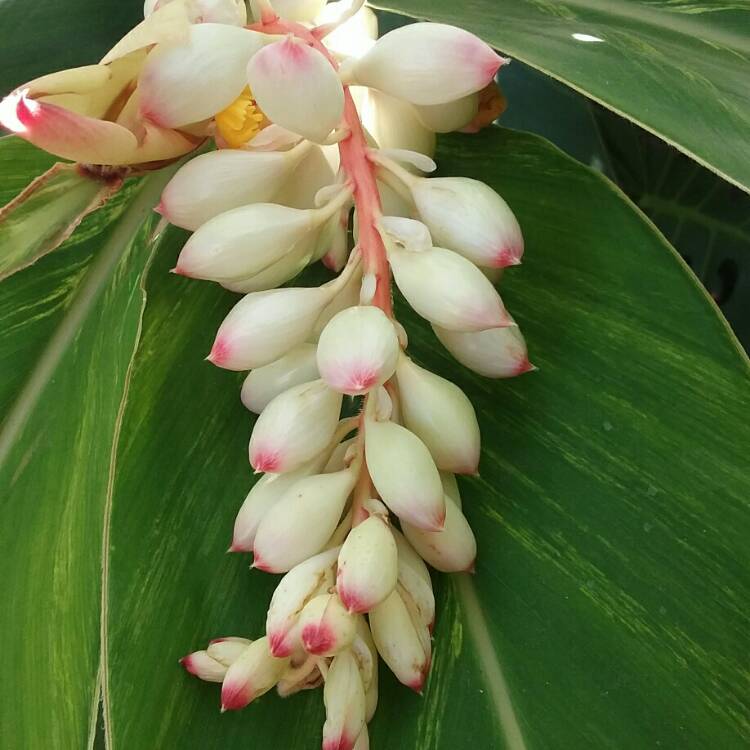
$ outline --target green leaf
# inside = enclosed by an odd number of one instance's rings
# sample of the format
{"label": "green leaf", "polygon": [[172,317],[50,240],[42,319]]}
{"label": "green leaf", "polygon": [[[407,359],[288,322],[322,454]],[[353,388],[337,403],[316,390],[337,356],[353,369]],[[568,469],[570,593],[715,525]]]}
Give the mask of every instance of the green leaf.
{"label": "green leaf", "polygon": [[[74,165],[57,163],[34,180],[0,210],[0,280],[20,269],[35,262],[38,258],[55,249],[70,236],[85,216],[105,203],[110,196],[117,192],[122,183],[119,179],[101,180],[80,170]],[[46,161],[47,155],[17,137],[0,138],[0,163],[4,171],[18,175],[27,173],[27,169],[42,160]],[[79,234],[77,242],[83,238]]]}
{"label": "green leaf", "polygon": [[22,84],[51,71],[98,62],[114,43],[141,20],[143,4],[132,0],[107,4],[105,13],[101,2],[94,0],[67,0],[63,3],[56,0],[0,0],[0,49],[3,53],[3,64],[0,68],[0,96]]}
{"label": "green leaf", "polygon": [[[381,669],[381,701],[372,729],[372,745],[381,750],[462,748],[665,748],[741,750],[750,739],[745,672],[750,582],[747,447],[748,363],[716,308],[662,237],[610,183],[534,136],[495,129],[481,135],[444,138],[438,159],[444,173],[474,175],[500,189],[520,218],[529,246],[523,267],[506,272],[502,294],[525,333],[539,372],[511,381],[488,381],[454,364],[427,329],[401,308],[415,358],[461,385],[477,407],[483,431],[481,477],[462,481],[465,509],[477,534],[480,552],[474,578],[436,576],[440,592],[433,672],[423,698],[412,694]],[[217,635],[260,635],[275,577],[246,570],[249,559],[226,554],[234,516],[252,482],[245,452],[252,422],[238,400],[240,377],[202,363],[219,323],[236,298],[214,286],[168,275],[185,235],[173,230],[164,241],[147,281],[148,304],[117,452],[107,564],[106,674],[105,701],[110,748],[317,748],[323,716],[319,691],[281,700],[270,694],[242,713],[219,715],[219,689],[183,674],[176,660]]]}
{"label": "green leaf", "polygon": [[750,102],[747,96],[747,73],[750,56],[750,38],[741,32],[750,26],[750,10],[745,3],[697,4],[689,0],[656,3],[645,0],[614,0],[604,3],[593,0],[474,0],[468,4],[447,0],[376,0],[373,5],[412,16],[454,24],[473,31],[498,49],[566,83],[654,133],[746,191],[750,191],[750,154],[746,146],[750,123]]}
{"label": "green leaf", "polygon": [[[4,745],[17,748],[76,748],[90,746],[99,703],[100,621],[102,544],[113,441],[118,428],[131,358],[138,338],[143,303],[142,278],[151,253],[150,212],[168,175],[164,173],[129,183],[110,209],[91,215],[66,247],[4,281],[0,298],[0,414],[0,502],[4,520],[0,534],[5,564],[0,593],[9,616],[1,619],[0,636],[4,645],[0,665],[4,675],[0,713]],[[28,166],[22,158],[18,160],[19,174]]]}

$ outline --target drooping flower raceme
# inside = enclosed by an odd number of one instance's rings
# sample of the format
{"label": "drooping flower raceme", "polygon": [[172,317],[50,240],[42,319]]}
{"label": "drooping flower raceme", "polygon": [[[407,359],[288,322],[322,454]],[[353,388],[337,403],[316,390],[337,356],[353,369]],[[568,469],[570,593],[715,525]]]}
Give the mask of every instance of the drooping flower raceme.
{"label": "drooping flower raceme", "polygon": [[[472,34],[450,26],[418,22],[377,38],[376,16],[357,1],[326,4],[323,0],[276,0],[254,3],[254,21],[239,0],[146,0],[144,21],[115,46],[100,64],[52,74],[20,87],[0,104],[0,123],[17,134],[59,156],[94,165],[151,169],[189,153],[208,140],[216,146],[184,164],[169,182],[156,209],[169,222],[192,232],[172,271],[193,278],[216,282],[242,295],[219,328],[207,360],[219,367],[247,372],[241,402],[258,415],[249,443],[249,464],[261,476],[247,495],[236,518],[230,551],[253,554],[253,569],[283,575],[270,602],[264,635],[218,639],[181,660],[186,670],[205,680],[221,683],[222,710],[240,709],[275,686],[281,696],[324,684],[323,750],[362,750],[369,746],[367,726],[376,708],[378,655],[403,683],[420,693],[430,670],[435,603],[427,564],[442,572],[473,571],[477,545],[462,507],[455,474],[476,475],[480,457],[480,428],[471,402],[457,385],[422,367],[407,354],[408,336],[393,314],[391,281],[458,362],[486,377],[509,377],[531,370],[523,338],[493,284],[501,268],[520,264],[524,248],[520,227],[507,203],[487,185],[462,177],[429,178],[436,132],[475,130],[493,120],[503,105],[493,79],[505,60]],[[320,287],[281,286],[318,259],[338,275]],[[357,400],[357,416],[341,417],[345,398]]]}

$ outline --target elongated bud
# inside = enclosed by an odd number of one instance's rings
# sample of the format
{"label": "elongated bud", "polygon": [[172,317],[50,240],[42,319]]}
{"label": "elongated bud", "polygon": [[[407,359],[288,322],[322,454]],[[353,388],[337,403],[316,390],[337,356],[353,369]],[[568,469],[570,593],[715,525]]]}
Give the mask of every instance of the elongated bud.
{"label": "elongated bud", "polygon": [[266,629],[271,651],[275,656],[286,656],[291,654],[293,646],[292,631],[297,623],[299,615],[305,606],[319,591],[324,590],[333,585],[334,579],[333,570],[339,551],[337,547],[313,556],[295,566],[282,578],[273,594],[267,614]]}
{"label": "elongated bud", "polygon": [[401,532],[394,529],[393,534],[398,550],[398,584],[410,595],[419,614],[420,621],[431,631],[435,620],[435,599],[429,572],[423,560],[406,539]]}
{"label": "elongated bud", "polygon": [[463,177],[417,178],[411,185],[411,192],[420,218],[428,226],[436,243],[457,252],[478,265],[490,267],[503,267],[520,264],[524,249],[524,242],[518,222],[506,202],[490,187],[479,181]]}
{"label": "elongated bud", "polygon": [[322,311],[315,325],[314,336],[318,339],[323,330],[334,316],[343,310],[359,305],[362,274],[352,274],[351,278]]}
{"label": "elongated bud", "polygon": [[463,332],[449,331],[433,325],[434,332],[443,345],[460,363],[482,376],[494,378],[507,378],[517,376],[535,369],[529,361],[525,340],[517,327],[499,328],[476,332]]}
{"label": "elongated bud", "polygon": [[291,487],[263,518],[257,531],[254,543],[254,567],[267,572],[278,573],[285,572],[322,549],[333,533],[341,516],[348,497],[356,481],[356,471],[348,470],[325,475],[314,475],[303,479]]}
{"label": "elongated bud", "polygon": [[235,662],[252,642],[251,640],[238,637],[227,637],[212,640],[207,649],[208,655],[225,666],[228,667]]}
{"label": "elongated bud", "polygon": [[181,44],[159,44],[148,55],[139,79],[140,110],[145,118],[163,127],[182,127],[211,117],[235,100],[246,84],[245,71],[248,60],[266,44],[265,36],[251,30],[224,24],[205,23],[189,27],[187,40]]}
{"label": "elongated bud", "polygon": [[222,685],[221,697],[222,711],[242,709],[252,701],[272,688],[278,681],[289,664],[289,658],[276,658],[270,654],[267,637],[262,637],[252,643],[228,669]]}
{"label": "elongated bud", "polygon": [[349,647],[353,641],[356,633],[356,618],[348,612],[336,594],[325,593],[315,597],[306,604],[299,617],[300,634],[303,646],[308,653],[320,656],[332,656]]}
{"label": "elongated bud", "polygon": [[187,672],[205,681],[221,683],[224,679],[227,671],[227,666],[209,655],[206,650],[200,650],[187,655],[180,660],[180,662]]}
{"label": "elongated bud", "polygon": [[342,395],[330,389],[321,379],[293,387],[273,399],[263,411],[256,422],[250,439],[249,450],[250,463],[256,471],[277,473],[293,471],[322,451],[332,439],[337,426],[342,402]]}
{"label": "elongated bud", "polygon": [[357,663],[351,651],[344,651],[333,659],[325,682],[324,693],[324,700],[326,711],[326,719],[323,729],[323,750],[353,750],[358,738],[365,726],[365,693]]}
{"label": "elongated bud", "polygon": [[211,219],[229,210],[248,204],[271,201],[306,152],[307,146],[302,144],[288,152],[266,152],[235,149],[224,149],[200,155],[191,160],[179,170],[167,185],[162,194],[159,212],[172,224],[193,231]]}
{"label": "elongated bud", "polygon": [[270,203],[256,203],[227,211],[206,222],[190,237],[181,252],[175,269],[176,273],[196,278],[219,281],[241,280],[263,270],[290,251],[292,247],[315,229],[315,213],[311,210],[301,210]]}
{"label": "elongated bud", "polygon": [[414,251],[392,247],[389,252],[388,257],[397,285],[415,311],[434,324],[450,330],[471,331],[510,326],[512,322],[497,292],[490,282],[475,265],[455,252],[437,247],[428,250]]}
{"label": "elongated bud", "polygon": [[425,443],[439,469],[464,474],[473,474],[477,471],[480,449],[480,433],[475,411],[469,400],[459,387],[447,380],[419,366],[402,354],[396,370],[404,425]]}
{"label": "elongated bud", "polygon": [[283,392],[295,386],[317,379],[318,375],[315,345],[304,343],[291,350],[280,358],[269,364],[253,370],[244,381],[241,392],[241,399],[246,408],[256,413],[260,414],[270,401]]}
{"label": "elongated bud", "polygon": [[380,422],[368,418],[365,423],[365,450],[368,469],[374,485],[386,505],[403,521],[407,521],[422,528],[438,531],[442,528],[445,512],[442,487],[437,469],[427,447],[415,434],[401,426],[388,421]]}
{"label": "elongated bud", "polygon": [[393,30],[386,34],[361,58],[347,60],[342,67],[342,76],[347,83],[356,83],[378,89],[396,97],[422,106],[450,102],[480,90],[492,81],[499,67],[508,61],[499,56],[487,45],[475,36],[457,27],[433,23],[416,23]]}
{"label": "elongated bud", "polygon": [[332,318],[320,334],[317,353],[318,368],[322,378],[335,390],[350,395],[361,395],[382,384],[393,375],[400,349],[396,333],[391,322],[381,309],[370,306],[356,306],[341,311]]}
{"label": "elongated bud", "polygon": [[406,603],[402,590],[397,587],[385,601],[373,609],[369,614],[369,619],[373,637],[379,653],[399,681],[418,692],[422,690],[431,661],[431,651],[429,631],[423,623],[413,617]]}
{"label": "elongated bud", "polygon": [[261,520],[272,506],[282,497],[291,486],[304,477],[320,472],[328,456],[328,451],[326,450],[320,454],[304,464],[296,470],[281,474],[266,474],[259,479],[251,489],[245,499],[237,515],[234,526],[232,543],[228,552],[251,552],[253,548],[254,538]]}
{"label": "elongated bud", "polygon": [[442,572],[473,571],[476,554],[476,540],[467,520],[458,505],[447,495],[445,499],[446,516],[443,530],[437,533],[418,528],[406,521],[401,524],[404,535],[419,554],[429,565]]}
{"label": "elongated bud", "polygon": [[455,501],[458,507],[461,508],[462,504],[460,493],[455,475],[449,472],[441,471],[440,476],[445,494]]}
{"label": "elongated bud", "polygon": [[459,130],[469,124],[476,117],[479,107],[479,93],[474,93],[453,101],[442,104],[415,106],[416,116],[424,126],[437,133],[445,133]]}
{"label": "elongated bud", "polygon": [[252,293],[244,297],[230,312],[221,324],[208,359],[217,366],[232,370],[245,370],[269,364],[306,340],[311,333],[317,317],[330,298],[328,291],[320,287],[310,288],[286,288]]}
{"label": "elongated bud", "polygon": [[271,121],[314,142],[322,143],[342,119],[344,104],[343,88],[336,72],[323,54],[290,35],[283,40],[268,45],[254,55],[247,66],[247,79],[254,96],[262,110]]}
{"label": "elongated bud", "polygon": [[373,513],[364,521],[353,528],[343,545],[339,557],[336,584],[339,597],[349,611],[361,613],[367,612],[386,598],[397,584],[398,562],[397,548],[387,518],[387,509],[381,505],[383,512]]}
{"label": "elongated bud", "polygon": [[378,700],[378,653],[368,624],[364,616],[357,616],[357,634],[351,648],[359,667],[365,689],[366,719],[369,723],[374,715]]}

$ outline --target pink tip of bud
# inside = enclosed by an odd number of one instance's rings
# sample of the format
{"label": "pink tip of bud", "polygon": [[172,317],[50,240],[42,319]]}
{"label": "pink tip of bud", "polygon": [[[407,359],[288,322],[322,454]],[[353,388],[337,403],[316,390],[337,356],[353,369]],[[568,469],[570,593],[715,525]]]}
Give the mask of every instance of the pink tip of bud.
{"label": "pink tip of bud", "polygon": [[269,564],[265,563],[261,557],[254,551],[254,558],[251,567],[259,570],[263,572],[272,573],[277,572]]}
{"label": "pink tip of bud", "polygon": [[428,626],[428,630],[430,634],[432,634],[434,630],[435,623],[435,619],[433,616],[433,618],[429,624]]}
{"label": "pink tip of bud", "polygon": [[342,733],[338,738],[329,738],[324,741],[322,746],[322,750],[352,750],[356,743],[356,739],[353,739]]}
{"label": "pink tip of bud", "polygon": [[464,572],[470,574],[474,574],[476,571],[476,559],[475,559],[461,572]]}
{"label": "pink tip of bud", "polygon": [[[154,207],[153,211],[158,214],[163,216],[165,213],[165,208],[163,200],[162,200]],[[173,271],[175,270],[174,268]]]}
{"label": "pink tip of bud", "polygon": [[192,278],[191,274],[187,272],[178,265],[168,271],[174,274],[183,276],[188,278]]}
{"label": "pink tip of bud", "polygon": [[226,641],[226,638],[222,637],[220,638],[216,638],[209,641],[209,645],[211,645],[224,642]]}
{"label": "pink tip of bud", "polygon": [[198,672],[195,666],[193,656],[192,654],[188,654],[180,659],[179,662],[185,669],[189,673],[194,675],[198,675]]}
{"label": "pink tip of bud", "polygon": [[519,249],[514,247],[504,247],[499,250],[493,258],[492,267],[501,268],[512,266],[517,266],[522,263],[521,259],[522,249],[519,253]]}
{"label": "pink tip of bud", "polygon": [[279,470],[281,463],[281,458],[278,452],[269,450],[259,449],[253,451],[250,457],[250,463],[255,472],[275,473]]}
{"label": "pink tip of bud", "polygon": [[28,131],[33,123],[34,118],[38,115],[41,108],[40,104],[34,100],[26,98],[27,90],[23,89],[13,92],[0,101],[0,126],[14,133],[23,133]]}
{"label": "pink tip of bud", "polygon": [[337,389],[351,396],[362,395],[372,388],[378,381],[379,377],[379,373],[371,368],[366,366],[356,366],[345,373],[341,373],[341,378],[336,379],[340,384]]}
{"label": "pink tip of bud", "polygon": [[[373,603],[369,601],[365,601],[359,594],[351,590],[344,588],[340,583],[341,576],[337,575],[337,591],[339,598],[349,612],[358,614],[365,613],[372,607]],[[341,572],[339,568],[339,573]]]}
{"label": "pink tip of bud", "polygon": [[517,366],[513,374],[516,376],[521,375],[527,372],[531,372],[539,369],[531,363],[528,358],[524,358]]}
{"label": "pink tip of bud", "polygon": [[[216,339],[209,354],[205,359],[215,365],[220,366],[227,361],[231,353],[231,347],[228,341],[224,338],[219,336]],[[175,272],[180,273],[176,269]]]}
{"label": "pink tip of bud", "polygon": [[227,550],[227,553],[252,552],[252,546],[248,546],[239,541],[233,540],[230,546]]}
{"label": "pink tip of bud", "polygon": [[335,635],[329,626],[309,624],[302,629],[301,638],[306,651],[311,654],[321,655],[331,651],[335,645]]}
{"label": "pink tip of bud", "polygon": [[269,650],[274,657],[281,658],[288,656],[292,653],[292,649],[290,645],[286,643],[286,639],[287,633],[283,632],[275,632],[269,635]]}
{"label": "pink tip of bud", "polygon": [[247,683],[243,682],[227,682],[226,679],[222,686],[221,697],[221,709],[222,713],[228,710],[238,710],[243,708],[250,703],[252,695],[252,691]]}

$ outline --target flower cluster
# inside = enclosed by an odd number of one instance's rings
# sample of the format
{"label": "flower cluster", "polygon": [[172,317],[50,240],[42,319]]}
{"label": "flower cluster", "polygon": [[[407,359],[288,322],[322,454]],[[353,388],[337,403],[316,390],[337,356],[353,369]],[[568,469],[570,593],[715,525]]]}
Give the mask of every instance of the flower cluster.
{"label": "flower cluster", "polygon": [[[113,48],[100,64],[49,75],[21,87],[0,104],[0,123],[54,154],[86,163],[149,170],[188,153],[210,138],[217,147],[186,162],[168,183],[157,209],[166,221],[192,232],[173,270],[180,275],[213,281],[243,295],[221,324],[208,358],[215,366],[248,373],[241,391],[242,404],[258,415],[249,444],[250,465],[263,475],[251,489],[236,518],[230,552],[252,552],[254,569],[283,575],[269,605],[265,636],[220,638],[181,660],[188,672],[221,684],[222,710],[241,708],[274,687],[282,696],[324,684],[323,750],[361,750],[368,746],[367,724],[376,709],[379,656],[402,683],[420,693],[430,668],[435,604],[427,564],[442,572],[473,571],[477,545],[463,511],[455,475],[477,473],[480,451],[479,427],[472,404],[456,385],[421,367],[406,355],[407,333],[393,316],[391,280],[415,312],[431,324],[438,339],[461,364],[487,377],[510,377],[531,370],[524,340],[494,287],[503,268],[521,263],[523,241],[518,223],[504,200],[485,184],[462,177],[429,178],[436,131],[475,130],[493,121],[503,104],[493,79],[504,60],[478,38],[457,28],[424,22],[402,27],[378,39],[376,17],[358,1],[276,0],[255,3],[252,19],[238,0],[146,0],[145,19]],[[320,287],[280,287],[318,259],[338,275]],[[358,399],[356,416],[341,418],[344,395]]]}

